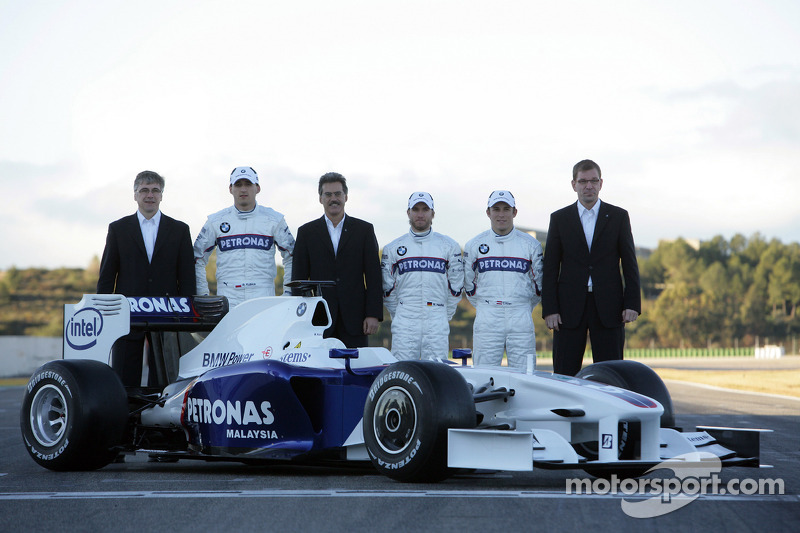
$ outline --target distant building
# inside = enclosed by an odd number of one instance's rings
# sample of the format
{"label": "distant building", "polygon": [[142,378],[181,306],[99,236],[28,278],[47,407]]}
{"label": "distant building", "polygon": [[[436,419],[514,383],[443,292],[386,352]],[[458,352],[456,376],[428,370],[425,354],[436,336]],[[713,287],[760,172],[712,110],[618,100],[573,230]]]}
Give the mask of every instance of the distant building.
{"label": "distant building", "polygon": [[516,226],[515,224],[515,228],[532,236],[538,240],[544,248],[546,242],[547,236],[547,231],[543,230],[526,228],[521,226]]}
{"label": "distant building", "polygon": [[699,251],[701,243],[700,239],[689,239],[681,237],[675,239],[661,239],[658,243],[672,243],[678,240],[682,240],[690,247],[696,251]]}
{"label": "distant building", "polygon": [[636,245],[635,249],[636,257],[640,260],[645,260],[649,258],[653,254],[654,250]]}

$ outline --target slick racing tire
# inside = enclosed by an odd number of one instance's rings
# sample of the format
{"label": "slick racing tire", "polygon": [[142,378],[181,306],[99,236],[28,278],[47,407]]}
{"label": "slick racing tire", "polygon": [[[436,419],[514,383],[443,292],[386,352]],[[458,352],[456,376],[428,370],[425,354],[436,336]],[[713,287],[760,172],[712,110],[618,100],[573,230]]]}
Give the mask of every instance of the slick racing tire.
{"label": "slick racing tire", "polygon": [[588,366],[579,372],[575,377],[614,386],[635,392],[649,397],[659,402],[664,408],[660,423],[661,427],[670,428],[675,427],[675,419],[671,397],[661,378],[648,366],[637,361],[623,360],[615,360],[596,363]]}
{"label": "slick racing tire", "polygon": [[46,468],[59,471],[94,470],[109,464],[116,456],[119,451],[112,448],[121,444],[128,417],[128,406],[126,392],[116,372],[107,365],[96,361],[86,360],[57,360],[43,365],[32,376],[25,391],[20,420],[22,434],[28,452],[37,463]]}
{"label": "slick racing tire", "polygon": [[477,420],[473,397],[463,377],[454,369],[441,362],[429,361],[404,361],[393,364],[379,374],[370,389],[364,408],[363,428],[365,444],[374,466],[381,473],[400,482],[436,482],[448,478],[455,471],[447,467],[447,429],[452,428],[473,428]]}

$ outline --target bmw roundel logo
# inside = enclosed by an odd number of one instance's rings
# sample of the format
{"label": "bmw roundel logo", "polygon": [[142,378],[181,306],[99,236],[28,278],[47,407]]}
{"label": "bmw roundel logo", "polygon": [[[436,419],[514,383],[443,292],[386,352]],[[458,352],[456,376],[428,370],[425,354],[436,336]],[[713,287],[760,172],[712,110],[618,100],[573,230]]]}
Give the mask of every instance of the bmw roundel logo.
{"label": "bmw roundel logo", "polygon": [[220,226],[220,231],[224,233],[226,233],[230,231],[230,224],[226,222],[223,222]]}
{"label": "bmw roundel logo", "polygon": [[481,244],[479,247],[479,252],[482,254],[487,254],[489,251],[489,246],[486,244]]}
{"label": "bmw roundel logo", "polygon": [[397,250],[397,254],[400,256],[404,256],[407,252],[407,248],[404,246],[399,246]]}
{"label": "bmw roundel logo", "polygon": [[296,312],[297,316],[299,317],[305,314],[305,313],[307,309],[307,305],[305,302],[301,302],[298,306]]}

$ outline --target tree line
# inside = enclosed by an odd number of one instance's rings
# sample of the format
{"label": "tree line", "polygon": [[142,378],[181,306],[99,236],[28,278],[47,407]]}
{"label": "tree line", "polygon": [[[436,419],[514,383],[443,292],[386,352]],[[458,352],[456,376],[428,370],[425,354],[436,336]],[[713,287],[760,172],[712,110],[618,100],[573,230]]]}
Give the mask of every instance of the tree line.
{"label": "tree line", "polygon": [[[780,343],[800,333],[800,243],[783,244],[777,239],[767,240],[757,233],[749,238],[737,234],[729,241],[721,236],[693,245],[685,240],[662,241],[650,256],[638,258],[643,296],[643,313],[637,321],[626,326],[628,348],[670,348],[751,346],[758,342]],[[83,293],[94,293],[98,274],[98,261],[95,257],[86,269],[11,269],[0,273],[0,335],[61,336],[63,303],[76,303]],[[471,347],[474,308],[463,298],[451,325],[451,347]],[[552,336],[541,317],[541,308],[536,307],[534,314],[538,351],[548,352],[552,345]],[[389,315],[385,313],[386,320],[371,344],[389,346],[391,337]],[[215,261],[207,265],[213,290]],[[282,283],[282,269],[275,284],[279,294]]]}
{"label": "tree line", "polygon": [[733,346],[737,343],[752,345],[757,341],[781,342],[800,333],[800,320],[797,309],[800,304],[800,243],[786,245],[775,239],[768,241],[757,233],[749,238],[736,234],[730,241],[718,236],[695,247],[681,239],[670,242],[661,242],[651,257],[640,261],[640,273],[644,298],[643,316],[629,329],[628,340],[634,348],[652,344],[663,347]]}

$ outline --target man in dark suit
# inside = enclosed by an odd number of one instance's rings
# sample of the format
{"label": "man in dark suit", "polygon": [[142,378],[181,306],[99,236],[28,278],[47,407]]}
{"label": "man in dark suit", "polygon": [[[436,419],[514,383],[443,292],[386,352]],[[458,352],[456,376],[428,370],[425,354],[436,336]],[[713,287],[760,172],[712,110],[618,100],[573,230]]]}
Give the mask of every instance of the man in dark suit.
{"label": "man in dark suit", "polygon": [[328,303],[333,323],[324,333],[324,337],[334,337],[343,341],[346,346],[351,348],[368,346],[368,335],[376,333],[383,318],[382,284],[378,245],[372,224],[356,218],[345,215],[344,207],[348,197],[347,181],[341,174],[330,172],[320,178],[318,187],[319,199],[325,211],[321,218],[307,223],[299,228],[294,250],[292,280],[336,281],[336,286],[323,288],[323,296]]}
{"label": "man in dark suit", "polygon": [[598,200],[603,183],[599,166],[591,160],[582,160],[574,166],[572,184],[579,201],[551,214],[544,255],[542,311],[547,327],[554,331],[554,373],[574,376],[581,368],[588,329],[594,362],[622,359],[625,336],[624,324],[636,320],[641,311],[641,299],[638,267],[629,216],[626,210]]}
{"label": "man in dark suit", "polygon": [[[191,296],[195,289],[195,275],[193,249],[188,225],[162,214],[159,208],[165,183],[164,178],[152,171],[145,171],[138,174],[134,182],[134,199],[138,205],[137,213],[110,223],[97,284],[97,293],[113,293],[128,296]],[[112,366],[119,373],[124,385],[136,387],[141,386],[142,363],[144,333],[134,332],[117,341],[112,349]]]}

